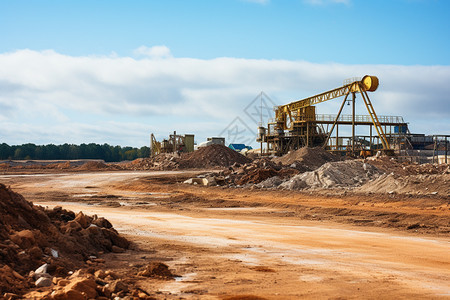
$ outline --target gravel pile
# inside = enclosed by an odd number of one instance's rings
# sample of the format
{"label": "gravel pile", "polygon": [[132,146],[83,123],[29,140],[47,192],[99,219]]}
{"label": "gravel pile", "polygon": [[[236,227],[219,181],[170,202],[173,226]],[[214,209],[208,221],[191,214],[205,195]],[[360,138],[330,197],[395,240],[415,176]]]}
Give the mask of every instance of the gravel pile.
{"label": "gravel pile", "polygon": [[311,171],[316,169],[328,162],[337,161],[341,160],[341,157],[335,155],[326,151],[321,147],[309,148],[311,147],[304,147],[295,151],[291,151],[283,156],[279,157],[275,157],[271,160],[277,164],[281,164],[285,166],[294,164],[293,168],[294,167],[298,169],[302,168],[304,172],[305,171]]}
{"label": "gravel pile", "polygon": [[279,185],[279,187],[283,189],[296,190],[308,188],[323,188],[346,187],[353,187],[362,185],[371,179],[377,177],[382,173],[376,167],[358,160],[349,160],[345,161],[340,161],[327,163],[315,171],[306,172],[295,176]]}

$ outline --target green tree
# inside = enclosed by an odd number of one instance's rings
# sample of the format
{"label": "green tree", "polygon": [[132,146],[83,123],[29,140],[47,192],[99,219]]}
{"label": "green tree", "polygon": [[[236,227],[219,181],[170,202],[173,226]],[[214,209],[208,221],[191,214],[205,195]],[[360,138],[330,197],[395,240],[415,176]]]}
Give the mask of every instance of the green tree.
{"label": "green tree", "polygon": [[16,148],[18,149],[15,149],[14,155],[14,159],[19,160],[24,158],[23,151],[21,148]]}
{"label": "green tree", "polygon": [[3,143],[1,144],[0,145],[0,159],[4,159],[3,160],[7,159],[11,159],[13,157],[13,153],[11,152],[11,148],[8,144],[4,143]]}

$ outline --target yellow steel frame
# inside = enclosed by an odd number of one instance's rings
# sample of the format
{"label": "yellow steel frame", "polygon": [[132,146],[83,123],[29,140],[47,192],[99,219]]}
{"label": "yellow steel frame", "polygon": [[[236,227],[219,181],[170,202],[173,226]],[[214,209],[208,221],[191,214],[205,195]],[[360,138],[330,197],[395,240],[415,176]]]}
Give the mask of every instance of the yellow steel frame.
{"label": "yellow steel frame", "polygon": [[[378,79],[373,76],[366,76],[360,81],[355,81],[338,88],[316,95],[284,105],[280,106],[276,109],[276,120],[278,124],[283,124],[281,129],[286,130],[288,129],[286,123],[288,117],[290,121],[290,125],[294,123],[296,116],[299,120],[307,118],[301,118],[301,116],[306,117],[299,111],[307,107],[343,96],[346,96],[340,109],[334,124],[325,143],[326,145],[336,123],[337,123],[344,104],[349,94],[360,92],[366,107],[369,113],[377,133],[381,140],[385,150],[389,150],[390,146],[367,93],[367,91],[375,91],[378,85]],[[369,86],[367,83],[366,78],[369,78]],[[375,80],[371,87],[372,80]]]}

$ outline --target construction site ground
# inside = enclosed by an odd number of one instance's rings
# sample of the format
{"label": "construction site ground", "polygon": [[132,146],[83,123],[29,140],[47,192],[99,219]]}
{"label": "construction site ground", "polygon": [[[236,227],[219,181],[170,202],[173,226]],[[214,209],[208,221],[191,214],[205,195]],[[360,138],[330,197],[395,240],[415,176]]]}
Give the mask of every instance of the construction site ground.
{"label": "construction site ground", "polygon": [[[104,254],[105,267],[129,278],[129,282],[158,299],[294,299],[303,298],[326,299],[357,299],[364,298],[389,299],[450,298],[450,204],[448,196],[439,194],[415,195],[360,193],[340,189],[309,191],[263,190],[250,188],[186,185],[182,181],[207,171],[203,170],[189,171],[86,171],[72,172],[60,170],[2,172],[0,181],[36,204],[50,207],[61,206],[66,209],[107,218],[121,234],[135,244],[127,252]],[[177,277],[173,280],[136,277],[137,270],[152,261],[164,262]]]}

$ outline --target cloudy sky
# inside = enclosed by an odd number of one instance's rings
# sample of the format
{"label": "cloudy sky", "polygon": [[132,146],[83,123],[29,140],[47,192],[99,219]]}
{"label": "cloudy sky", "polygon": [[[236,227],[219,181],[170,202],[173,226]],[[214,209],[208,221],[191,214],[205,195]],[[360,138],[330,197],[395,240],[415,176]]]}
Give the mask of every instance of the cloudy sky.
{"label": "cloudy sky", "polygon": [[[252,143],[262,107],[263,122],[272,114],[270,107],[275,104],[283,104],[341,86],[346,78],[376,75],[380,81],[380,88],[369,96],[378,115],[402,116],[409,125],[412,133],[450,134],[450,40],[448,30],[450,26],[450,1],[442,0],[240,0],[94,1],[84,0],[50,1],[0,0],[0,143],[19,144],[31,142],[36,144],[91,143],[138,146],[148,145],[150,132],[161,139],[175,130],[180,133],[194,133],[199,143],[209,136],[225,136],[230,141]],[[341,101],[337,99],[317,105],[317,113],[336,114]],[[360,105],[357,114],[367,114]]]}

